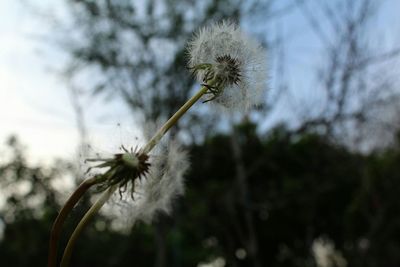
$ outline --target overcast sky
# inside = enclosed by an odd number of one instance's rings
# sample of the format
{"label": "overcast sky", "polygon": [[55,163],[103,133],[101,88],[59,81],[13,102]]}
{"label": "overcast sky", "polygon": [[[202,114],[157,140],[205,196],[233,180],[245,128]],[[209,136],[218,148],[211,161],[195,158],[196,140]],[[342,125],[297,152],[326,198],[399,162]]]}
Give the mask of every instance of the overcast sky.
{"label": "overcast sky", "polygon": [[[15,133],[26,146],[29,157],[33,162],[40,162],[47,161],[55,157],[74,157],[76,149],[79,138],[75,120],[75,116],[65,82],[56,73],[57,67],[62,67],[66,56],[52,51],[50,45],[39,37],[49,34],[49,28],[18,1],[12,0],[0,0],[0,107],[0,148],[2,148],[7,136]],[[110,103],[106,105],[99,100],[87,104],[86,116],[88,129],[94,139],[122,142],[118,134],[122,131],[116,126],[119,121],[126,128],[131,128],[130,122],[125,120],[130,118],[129,113],[123,106]],[[294,76],[305,76],[306,66],[311,67],[315,62],[310,57],[318,43],[310,30],[304,29],[307,27],[300,14],[294,14],[291,20],[286,21],[282,26],[291,38],[287,41],[288,56],[293,63],[291,73],[293,80],[299,82]],[[400,0],[387,0],[382,8],[379,22],[374,30],[378,33],[382,47],[392,47],[396,41],[400,44],[400,21],[398,13],[400,9]],[[61,1],[47,1],[36,1],[50,9],[62,11]]]}

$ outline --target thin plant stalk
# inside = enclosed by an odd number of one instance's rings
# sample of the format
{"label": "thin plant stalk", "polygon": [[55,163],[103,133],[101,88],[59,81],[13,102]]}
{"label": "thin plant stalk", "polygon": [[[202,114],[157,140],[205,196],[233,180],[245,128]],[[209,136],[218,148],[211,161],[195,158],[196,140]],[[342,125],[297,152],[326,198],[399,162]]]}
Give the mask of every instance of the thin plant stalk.
{"label": "thin plant stalk", "polygon": [[202,86],[198,92],[193,96],[174,114],[157,132],[149,141],[145,146],[144,145],[143,151],[145,154],[149,153],[171,127],[177,123],[178,121],[192,106],[195,103],[207,92],[208,88],[204,86]]}
{"label": "thin plant stalk", "polygon": [[73,232],[74,233],[69,240],[66,248],[61,262],[60,267],[67,267],[69,264],[69,260],[71,256],[72,252],[72,248],[80,234],[84,228],[88,223],[90,218],[95,214],[98,212],[98,211],[111,196],[118,186],[114,185],[103,193],[99,199],[96,202],[89,210],[84,216]]}
{"label": "thin plant stalk", "polygon": [[[89,221],[98,211],[105,203],[118,187],[119,186],[114,186],[106,190],[87,212],[77,226],[71,236],[65,249],[61,262],[60,267],[68,267],[73,248],[76,241],[83,229],[88,223]],[[181,117],[206,93],[208,89],[206,86],[202,86],[198,92],[194,95],[172,116],[156,133],[148,142],[143,148],[143,153],[149,153],[158,143],[161,139],[172,126],[176,124]]]}
{"label": "thin plant stalk", "polygon": [[70,212],[88,189],[96,184],[96,177],[92,177],[83,181],[68,199],[60,211],[53,224],[50,236],[49,248],[48,259],[48,267],[55,267],[57,260],[57,253],[60,234],[64,223],[67,217]]}

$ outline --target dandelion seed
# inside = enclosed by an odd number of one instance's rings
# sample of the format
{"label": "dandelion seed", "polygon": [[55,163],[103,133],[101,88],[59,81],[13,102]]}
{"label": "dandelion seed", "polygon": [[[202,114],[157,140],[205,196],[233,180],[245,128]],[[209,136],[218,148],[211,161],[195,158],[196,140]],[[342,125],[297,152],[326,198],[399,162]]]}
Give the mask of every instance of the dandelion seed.
{"label": "dandelion seed", "polygon": [[208,96],[203,102],[213,101],[228,110],[247,111],[252,107],[261,103],[263,99],[263,94],[267,88],[267,72],[266,55],[265,51],[257,42],[246,35],[233,23],[224,21],[204,28],[199,31],[188,45],[189,63],[189,67],[196,75],[198,81],[208,88],[207,92]]}

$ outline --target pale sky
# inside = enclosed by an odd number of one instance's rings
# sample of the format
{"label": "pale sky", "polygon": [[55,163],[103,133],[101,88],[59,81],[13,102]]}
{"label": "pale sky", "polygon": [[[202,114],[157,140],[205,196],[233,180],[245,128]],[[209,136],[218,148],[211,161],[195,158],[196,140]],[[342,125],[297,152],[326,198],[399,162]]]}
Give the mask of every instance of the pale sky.
{"label": "pale sky", "polygon": [[[58,75],[56,70],[62,68],[66,56],[51,50],[51,45],[43,39],[49,31],[45,24],[29,10],[23,7],[20,1],[10,0],[0,0],[0,107],[0,147],[3,147],[6,138],[12,134],[16,134],[22,143],[27,146],[28,158],[33,162],[45,162],[55,157],[70,158],[76,156],[76,149],[79,139],[74,113],[65,81]],[[92,141],[108,140],[107,142],[122,142],[116,133],[121,131],[116,123],[124,123],[123,128],[131,127],[131,117],[125,108],[115,104],[88,100],[86,111],[87,124]],[[41,4],[47,2],[47,8],[60,8],[63,6],[56,6],[55,1],[41,1]]]}
{"label": "pale sky", "polygon": [[[32,19],[28,12],[22,9],[18,1],[2,0],[0,4],[0,34],[1,38],[0,47],[0,121],[2,125],[0,129],[0,140],[2,144],[10,134],[17,134],[23,143],[27,145],[31,157],[44,159],[56,155],[61,156],[64,151],[72,152],[71,144],[76,142],[76,135],[73,123],[73,115],[65,101],[67,97],[66,90],[53,90],[58,86],[57,81],[53,75],[47,73],[44,61],[36,47],[35,42],[29,36],[36,33],[35,23],[31,24]],[[58,98],[63,99],[63,105],[49,100]]]}
{"label": "pale sky", "polygon": [[[70,158],[74,156],[79,139],[75,121],[75,116],[65,82],[56,74],[55,70],[64,67],[65,55],[52,50],[51,45],[40,37],[50,33],[48,27],[19,1],[11,0],[0,0],[0,124],[0,147],[3,147],[6,137],[16,133],[22,143],[26,145],[29,158],[34,162],[41,162],[50,160],[55,157]],[[97,99],[85,99],[87,126],[93,141],[100,140],[99,143],[122,142],[117,133],[121,130],[116,126],[119,122],[125,127],[132,128],[131,115],[125,107],[111,102],[107,104]],[[286,45],[288,51],[287,55],[294,64],[291,64],[291,78],[296,84],[300,81],[295,76],[306,77],[305,66],[310,67],[315,63],[310,58],[310,54],[315,53],[315,43],[311,31],[303,30],[306,26],[301,20],[301,15],[295,13],[292,19],[282,26],[289,34],[298,32],[293,37],[288,39]],[[379,35],[376,41],[382,43],[382,46],[392,47],[396,41],[400,43],[400,32],[398,10],[400,10],[400,0],[386,0],[379,21],[375,30]],[[63,12],[62,1],[33,1],[49,9]],[[307,85],[307,79],[300,80]]]}

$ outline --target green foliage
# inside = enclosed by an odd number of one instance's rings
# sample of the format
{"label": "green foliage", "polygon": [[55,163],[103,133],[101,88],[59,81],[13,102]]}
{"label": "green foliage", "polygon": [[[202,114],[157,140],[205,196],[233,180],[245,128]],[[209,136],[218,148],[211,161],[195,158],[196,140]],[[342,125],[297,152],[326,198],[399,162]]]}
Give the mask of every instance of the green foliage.
{"label": "green foliage", "polygon": [[[191,146],[192,167],[187,179],[187,191],[185,196],[177,201],[174,214],[169,218],[164,218],[163,232],[166,236],[166,266],[195,266],[199,263],[221,256],[227,261],[227,266],[300,266],[313,265],[311,247],[314,240],[322,236],[329,237],[343,254],[350,266],[397,266],[400,262],[400,206],[397,200],[400,185],[399,168],[400,150],[396,147],[386,151],[362,155],[331,143],[316,135],[308,134],[297,136],[291,135],[282,128],[272,131],[269,136],[261,138],[256,133],[254,125],[240,125],[232,135],[219,135],[208,139],[202,144]],[[0,165],[1,187],[8,197],[0,215],[5,227],[4,235],[0,245],[0,266],[45,266],[49,230],[58,208],[57,194],[49,184],[63,171],[52,171],[42,167],[30,167],[24,159],[23,149],[14,141],[9,143],[12,153],[9,161]],[[154,227],[139,223],[126,235],[111,228],[112,219],[99,215],[81,238],[71,266],[154,266],[158,231]],[[65,245],[66,237],[88,206],[87,198],[74,211],[67,224],[61,246]],[[29,189],[22,193],[7,188],[19,183],[30,183]],[[247,257],[239,260],[235,254],[238,248],[246,249]],[[234,141],[239,145],[242,160],[238,162],[235,156]],[[29,203],[30,196],[44,196],[34,205]]]}

